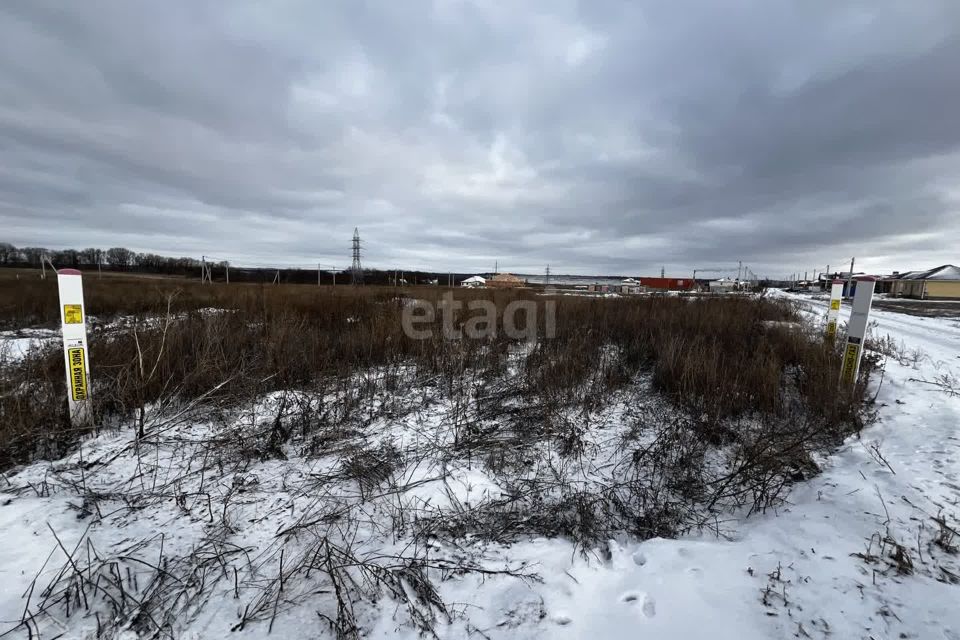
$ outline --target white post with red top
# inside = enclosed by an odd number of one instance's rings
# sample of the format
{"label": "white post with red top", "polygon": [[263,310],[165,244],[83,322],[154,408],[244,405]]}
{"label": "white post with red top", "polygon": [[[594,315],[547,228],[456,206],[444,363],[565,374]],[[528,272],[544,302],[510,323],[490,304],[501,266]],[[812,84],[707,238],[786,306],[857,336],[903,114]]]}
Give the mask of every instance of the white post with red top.
{"label": "white post with red top", "polygon": [[86,311],[83,299],[82,277],[80,271],[73,269],[62,269],[57,272],[61,320],[69,406],[71,424],[75,426],[89,426],[92,422],[93,417],[90,399],[90,375],[89,354],[86,332]]}
{"label": "white post with red top", "polygon": [[840,380],[842,385],[852,387],[856,382],[863,351],[863,347],[875,285],[875,278],[857,278],[852,311],[848,325],[846,345],[844,349]]}
{"label": "white post with red top", "polygon": [[830,305],[827,316],[826,334],[828,339],[833,340],[835,337],[843,293],[844,284],[842,280],[833,280],[831,287]]}

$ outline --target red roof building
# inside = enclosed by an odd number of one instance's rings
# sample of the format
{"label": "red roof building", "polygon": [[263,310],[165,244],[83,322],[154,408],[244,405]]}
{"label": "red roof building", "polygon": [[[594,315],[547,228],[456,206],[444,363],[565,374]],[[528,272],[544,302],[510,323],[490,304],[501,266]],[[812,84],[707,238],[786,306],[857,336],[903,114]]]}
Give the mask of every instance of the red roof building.
{"label": "red roof building", "polygon": [[694,288],[695,283],[692,278],[675,278],[653,277],[638,277],[636,279],[640,285],[653,289],[669,290],[676,291],[688,291]]}

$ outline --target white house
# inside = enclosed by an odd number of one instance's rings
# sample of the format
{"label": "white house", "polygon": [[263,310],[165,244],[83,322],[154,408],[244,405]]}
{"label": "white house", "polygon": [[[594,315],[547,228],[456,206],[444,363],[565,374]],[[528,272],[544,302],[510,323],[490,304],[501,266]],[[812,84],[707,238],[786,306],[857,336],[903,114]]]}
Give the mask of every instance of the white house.
{"label": "white house", "polygon": [[461,282],[461,286],[470,288],[483,287],[486,283],[486,279],[480,276],[473,276],[468,278],[467,278]]}
{"label": "white house", "polygon": [[709,282],[709,291],[712,293],[722,293],[735,291],[737,287],[737,284],[735,280],[728,278],[721,278]]}

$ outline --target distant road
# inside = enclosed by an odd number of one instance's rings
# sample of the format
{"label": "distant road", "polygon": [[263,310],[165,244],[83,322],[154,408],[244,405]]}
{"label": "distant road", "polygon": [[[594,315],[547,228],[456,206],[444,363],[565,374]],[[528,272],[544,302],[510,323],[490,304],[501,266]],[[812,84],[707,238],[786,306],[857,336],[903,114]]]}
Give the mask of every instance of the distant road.
{"label": "distant road", "polygon": [[897,299],[881,299],[874,299],[873,307],[887,311],[893,311],[916,316],[929,317],[955,317],[960,318],[960,301],[944,300],[919,300]]}

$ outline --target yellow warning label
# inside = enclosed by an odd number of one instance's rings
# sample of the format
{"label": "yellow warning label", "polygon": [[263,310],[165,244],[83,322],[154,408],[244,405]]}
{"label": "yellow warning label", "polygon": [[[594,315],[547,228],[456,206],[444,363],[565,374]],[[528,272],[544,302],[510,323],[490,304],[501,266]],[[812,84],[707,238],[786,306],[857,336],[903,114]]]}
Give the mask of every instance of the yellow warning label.
{"label": "yellow warning label", "polygon": [[848,343],[845,350],[841,372],[841,382],[848,385],[854,384],[855,380],[856,368],[860,349],[860,345]]}
{"label": "yellow warning label", "polygon": [[826,332],[827,337],[831,339],[835,337],[837,324],[835,320],[832,320],[827,323],[827,327]]}
{"label": "yellow warning label", "polygon": [[834,300],[831,300],[830,305],[831,310],[839,310],[841,305],[841,301],[838,299]]}
{"label": "yellow warning label", "polygon": [[68,304],[64,306],[64,324],[80,324],[83,322],[82,311],[82,306],[78,304]]}
{"label": "yellow warning label", "polygon": [[87,399],[87,386],[86,371],[84,351],[83,347],[74,347],[67,350],[71,392],[74,401],[82,401]]}

